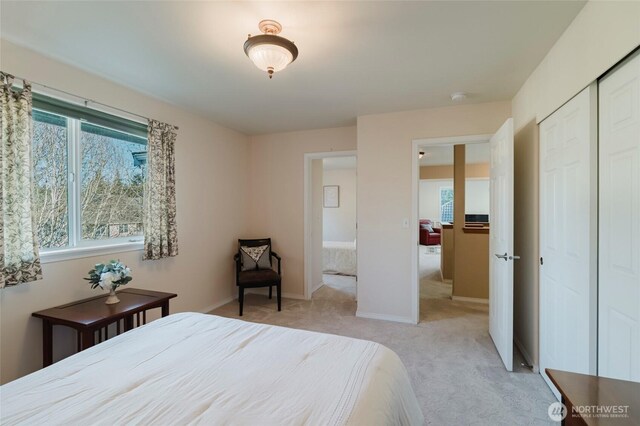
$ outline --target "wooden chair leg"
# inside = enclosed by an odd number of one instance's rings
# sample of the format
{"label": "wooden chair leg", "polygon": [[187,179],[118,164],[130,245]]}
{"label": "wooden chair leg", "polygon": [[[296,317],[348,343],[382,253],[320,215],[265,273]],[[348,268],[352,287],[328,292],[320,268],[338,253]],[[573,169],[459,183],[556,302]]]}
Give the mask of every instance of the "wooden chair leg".
{"label": "wooden chair leg", "polygon": [[274,286],[269,286],[269,299],[272,299],[272,287]]}
{"label": "wooden chair leg", "polygon": [[239,302],[239,316],[242,316],[243,314],[243,306],[244,292],[244,288],[241,286],[240,285],[238,290],[239,292],[238,298]]}
{"label": "wooden chair leg", "polygon": [[281,284],[277,284],[277,303],[278,311],[281,311]]}

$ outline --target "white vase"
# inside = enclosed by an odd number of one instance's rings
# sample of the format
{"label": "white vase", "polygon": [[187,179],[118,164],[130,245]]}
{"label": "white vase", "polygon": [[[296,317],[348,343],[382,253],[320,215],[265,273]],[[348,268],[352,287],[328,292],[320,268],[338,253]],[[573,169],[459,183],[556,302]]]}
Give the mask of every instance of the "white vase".
{"label": "white vase", "polygon": [[111,286],[109,295],[105,302],[107,304],[115,304],[120,302],[119,298],[117,296],[114,288],[112,287]]}

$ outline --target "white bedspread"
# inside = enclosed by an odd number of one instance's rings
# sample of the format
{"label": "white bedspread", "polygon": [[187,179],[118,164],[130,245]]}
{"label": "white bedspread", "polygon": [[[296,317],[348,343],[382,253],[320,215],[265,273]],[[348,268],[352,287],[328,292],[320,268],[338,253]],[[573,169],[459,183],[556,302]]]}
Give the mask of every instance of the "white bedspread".
{"label": "white bedspread", "polygon": [[356,275],[357,271],[356,248],[355,242],[324,241],[323,244],[323,271],[326,273],[337,273],[347,275]]}
{"label": "white bedspread", "polygon": [[396,354],[383,346],[369,341],[253,323],[196,313],[183,313],[169,316],[123,334],[34,373],[0,387],[0,421],[2,425],[25,424],[105,425],[136,424],[180,425],[184,424],[285,425],[418,425],[424,421],[404,367]]}

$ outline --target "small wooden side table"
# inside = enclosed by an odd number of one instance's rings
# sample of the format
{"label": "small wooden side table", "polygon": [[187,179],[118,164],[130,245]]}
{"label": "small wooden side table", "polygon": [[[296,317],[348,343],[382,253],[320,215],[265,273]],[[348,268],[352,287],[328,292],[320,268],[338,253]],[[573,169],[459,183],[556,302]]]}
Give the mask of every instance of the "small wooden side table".
{"label": "small wooden side table", "polygon": [[80,351],[95,345],[97,331],[99,341],[107,340],[108,336],[107,326],[116,323],[116,335],[134,328],[134,315],[138,326],[146,323],[146,311],[155,308],[161,308],[162,317],[169,315],[169,300],[175,298],[178,294],[145,290],[133,288],[128,288],[117,292],[120,303],[109,305],[105,304],[106,296],[98,296],[78,301],[33,313],[32,316],[43,319],[43,366],[47,367],[53,363],[53,340],[52,333],[54,325],[61,325],[73,328],[77,331],[77,350]]}
{"label": "small wooden side table", "polygon": [[610,425],[640,425],[640,383],[550,369],[545,369],[547,374],[562,396],[562,403],[566,406],[567,415],[562,422],[563,425],[587,425],[591,426]]}

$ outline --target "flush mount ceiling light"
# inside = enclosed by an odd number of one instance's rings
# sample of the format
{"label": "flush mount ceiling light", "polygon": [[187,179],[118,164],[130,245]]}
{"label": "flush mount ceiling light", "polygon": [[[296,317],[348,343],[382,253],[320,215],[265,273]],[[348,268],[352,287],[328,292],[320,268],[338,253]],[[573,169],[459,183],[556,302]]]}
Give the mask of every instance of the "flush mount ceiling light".
{"label": "flush mount ceiling light", "polygon": [[263,34],[251,37],[251,34],[244,44],[244,52],[259,69],[267,72],[271,79],[273,74],[284,69],[298,57],[298,50],[294,43],[287,39],[277,35],[281,32],[282,26],[277,22],[273,20],[264,20],[259,23],[258,27]]}
{"label": "flush mount ceiling light", "polygon": [[455,92],[450,95],[452,101],[457,102],[465,100],[467,98],[467,94],[464,92]]}

